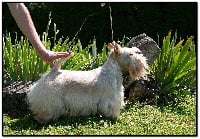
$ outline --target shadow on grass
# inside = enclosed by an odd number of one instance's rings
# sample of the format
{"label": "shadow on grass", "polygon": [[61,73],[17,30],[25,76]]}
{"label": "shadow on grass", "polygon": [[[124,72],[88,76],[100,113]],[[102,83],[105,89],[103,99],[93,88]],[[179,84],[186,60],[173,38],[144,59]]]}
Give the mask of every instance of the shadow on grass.
{"label": "shadow on grass", "polygon": [[[57,127],[58,126],[73,126],[71,127],[76,128],[80,125],[84,126],[85,125],[97,123],[100,125],[104,123],[105,122],[110,122],[111,124],[115,124],[117,120],[112,118],[104,117],[98,115],[90,116],[92,115],[88,116],[70,117],[65,117],[63,116],[57,120],[50,122],[46,124],[41,124],[39,123],[35,120],[33,115],[29,113],[30,114],[25,115],[23,118],[19,118],[19,119],[10,123],[9,124],[8,126],[13,130],[17,131],[28,130],[26,129],[33,130],[39,130],[43,128],[49,128],[49,126]],[[101,122],[102,121],[104,122]]]}
{"label": "shadow on grass", "polygon": [[[188,108],[194,111],[193,108],[194,105],[197,112],[197,108],[196,104],[197,98],[196,93],[190,93],[188,92],[187,94],[183,96],[171,95],[166,94],[164,95],[160,95],[160,97],[158,98],[155,97],[152,102],[152,99],[143,99],[127,100],[128,102],[124,110],[126,111],[135,106],[135,104],[140,104],[136,106],[139,108],[145,107],[143,106],[148,105],[149,105],[157,107],[161,112],[165,112],[167,111],[173,113],[175,113],[181,115],[188,115]],[[191,99],[193,98],[194,100]]]}

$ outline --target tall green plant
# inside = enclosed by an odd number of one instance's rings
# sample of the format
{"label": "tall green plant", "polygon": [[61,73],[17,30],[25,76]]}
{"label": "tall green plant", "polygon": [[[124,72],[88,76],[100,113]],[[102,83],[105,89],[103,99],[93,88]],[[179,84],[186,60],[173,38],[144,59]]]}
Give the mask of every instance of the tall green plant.
{"label": "tall green plant", "polygon": [[36,51],[32,47],[27,39],[22,37],[20,41],[17,40],[17,36],[16,38],[14,42],[15,43],[12,43],[12,39],[10,35],[10,33],[7,33],[5,37],[3,37],[3,75],[4,83],[6,83],[10,81],[19,81],[17,80],[28,81],[37,78],[42,72],[48,69],[48,65],[45,64],[39,57]]}
{"label": "tall green plant", "polygon": [[[4,72],[3,76],[4,82],[5,84],[9,82],[10,81],[16,81],[20,80],[25,82],[31,80],[37,80],[40,76],[43,73],[49,70],[50,69],[49,65],[42,61],[42,60],[38,55],[36,51],[31,45],[27,39],[22,37],[20,41],[18,41],[16,37],[14,44],[13,42],[12,44],[12,39],[9,33],[4,37],[3,38],[3,68]],[[62,67],[63,69],[78,70],[89,70],[97,67],[103,64],[107,57],[106,45],[105,47],[105,44],[102,50],[102,53],[97,53],[96,44],[96,40],[94,40],[92,44],[90,44],[86,47],[83,49],[80,41],[79,39],[77,43],[73,42],[73,44],[71,49],[75,54],[75,55],[64,63]],[[53,51],[65,51],[67,47],[70,47],[71,42],[68,38],[64,40],[61,38],[57,41],[58,42],[54,41],[55,47],[54,45]],[[42,39],[43,44],[48,48],[46,49],[50,49],[51,43],[47,37],[47,33],[44,33]]]}
{"label": "tall green plant", "polygon": [[183,44],[184,40],[181,40],[177,43],[176,44],[177,38],[177,33],[172,37],[170,31],[167,36],[163,39],[163,43],[161,52],[157,59],[156,59],[154,64],[151,68],[152,72],[155,77],[156,82],[160,93],[179,93],[178,95],[182,95],[180,93],[183,93],[185,88],[195,87],[196,83],[196,58],[195,45],[193,41],[193,37],[188,37],[185,43],[186,44]]}

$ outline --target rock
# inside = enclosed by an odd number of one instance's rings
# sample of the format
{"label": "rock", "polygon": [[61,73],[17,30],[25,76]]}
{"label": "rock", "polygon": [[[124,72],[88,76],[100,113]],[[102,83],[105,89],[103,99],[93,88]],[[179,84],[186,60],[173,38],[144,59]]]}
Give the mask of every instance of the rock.
{"label": "rock", "polygon": [[148,61],[147,62],[149,66],[151,65],[160,52],[161,51],[156,42],[151,38],[144,33],[142,34],[141,34],[137,36],[132,38],[126,45],[126,47],[136,47],[140,49],[145,57],[146,57]]}

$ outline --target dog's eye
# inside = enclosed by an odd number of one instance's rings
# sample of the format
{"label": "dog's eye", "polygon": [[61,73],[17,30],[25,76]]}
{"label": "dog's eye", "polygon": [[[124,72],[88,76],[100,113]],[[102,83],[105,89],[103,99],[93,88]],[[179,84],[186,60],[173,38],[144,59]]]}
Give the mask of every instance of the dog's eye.
{"label": "dog's eye", "polygon": [[138,54],[143,54],[139,51],[135,52]]}
{"label": "dog's eye", "polygon": [[128,55],[132,56],[134,54],[131,53]]}

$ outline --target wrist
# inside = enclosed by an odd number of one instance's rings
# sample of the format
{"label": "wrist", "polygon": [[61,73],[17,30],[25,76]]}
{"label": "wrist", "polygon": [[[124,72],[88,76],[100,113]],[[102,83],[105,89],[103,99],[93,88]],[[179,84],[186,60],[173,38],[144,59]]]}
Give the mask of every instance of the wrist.
{"label": "wrist", "polygon": [[46,57],[46,56],[48,53],[48,51],[42,43],[38,44],[35,44],[34,46],[36,50],[41,57]]}

